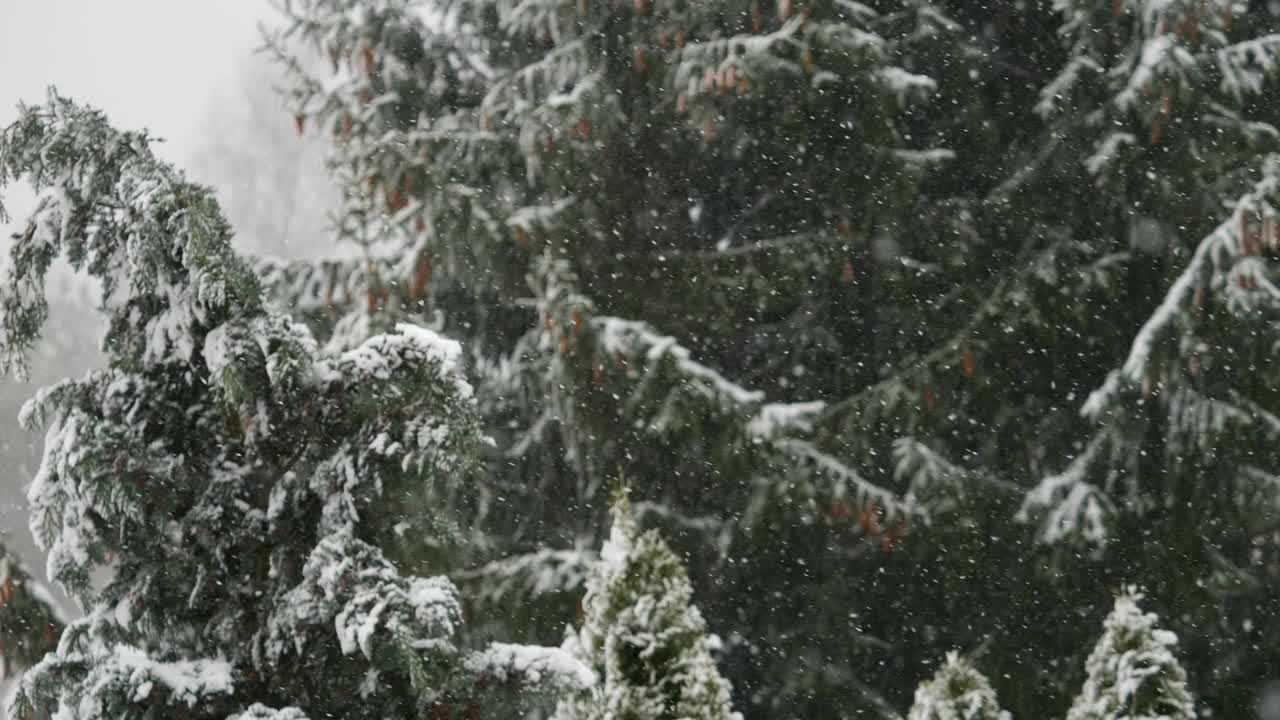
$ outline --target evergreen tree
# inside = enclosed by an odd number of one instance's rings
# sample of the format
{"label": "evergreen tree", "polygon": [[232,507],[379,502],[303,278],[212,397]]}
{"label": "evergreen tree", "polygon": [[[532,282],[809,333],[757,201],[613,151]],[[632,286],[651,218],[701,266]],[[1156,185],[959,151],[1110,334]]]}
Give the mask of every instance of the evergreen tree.
{"label": "evergreen tree", "polygon": [[[637,513],[660,524],[687,559],[710,626],[729,640],[722,668],[757,713],[825,718],[868,709],[888,718],[909,699],[918,670],[950,648],[991,640],[992,677],[1019,716],[1060,713],[1072,692],[1050,662],[1088,654],[1073,627],[1098,590],[1136,573],[1187,627],[1215,625],[1215,640],[1187,638],[1188,663],[1217,665],[1213,641],[1228,641],[1240,659],[1202,693],[1218,711],[1240,706],[1267,657],[1249,644],[1280,639],[1280,616],[1267,610],[1280,595],[1270,505],[1273,441],[1231,439],[1233,417],[1271,428],[1266,372],[1212,387],[1216,368],[1268,368],[1269,262],[1270,153],[1278,150],[1271,90],[1278,41],[1254,2],[1159,0],[665,2],[426,0],[308,0],[290,3],[269,47],[292,72],[292,103],[301,127],[334,137],[332,169],[345,190],[339,236],[359,249],[359,259],[263,267],[270,294],[302,316],[334,352],[405,320],[435,328],[465,344],[485,429],[496,441],[477,491],[471,541],[452,557],[476,602],[536,594],[492,629],[546,641],[582,582],[604,524],[602,478],[620,468],[634,481]],[[328,57],[332,76],[313,76],[292,52],[301,43]],[[1125,360],[1138,347],[1152,347],[1150,371]],[[961,627],[946,620],[977,606],[980,615]],[[1209,248],[1189,253],[1184,238],[1208,238]],[[849,694],[856,711],[824,700]]]}
{"label": "evergreen tree", "polygon": [[[1125,318],[1121,334],[1098,333],[1092,343],[1105,342],[1108,359],[1095,368],[1077,403],[1086,426],[1073,432],[1077,444],[1027,493],[1020,517],[1033,523],[1041,541],[1058,550],[1058,569],[1072,575],[1090,571],[1105,584],[1137,578],[1167,608],[1193,676],[1205,678],[1196,693],[1218,713],[1247,705],[1267,652],[1255,653],[1260,640],[1273,648],[1277,617],[1268,608],[1280,587],[1272,567],[1279,551],[1271,514],[1280,464],[1271,441],[1278,404],[1273,387],[1257,370],[1270,366],[1275,316],[1277,157],[1280,117],[1273,102],[1280,36],[1259,3],[1221,2],[1059,2],[1068,57],[1044,89],[1037,109],[1048,120],[1056,148],[1044,156],[1061,168],[1072,157],[1079,178],[1064,174],[1073,185],[1097,189],[1076,205],[1073,235],[1092,243],[1093,267],[1119,285],[1105,302],[1079,304],[1099,317]],[[1045,167],[1038,187],[1064,187]],[[1067,558],[1081,550],[1091,551],[1087,563]],[[1117,310],[1129,298],[1137,314]]]}
{"label": "evergreen tree", "polygon": [[966,659],[954,652],[948,652],[944,666],[939,669],[932,679],[920,685],[916,692],[914,702],[907,716],[908,720],[1010,720],[1010,715],[999,707],[995,692],[986,678]]}
{"label": "evergreen tree", "polygon": [[720,720],[740,720],[741,716],[731,710],[730,685],[719,674],[711,653],[720,645],[717,638],[708,635],[701,612],[691,603],[693,592],[683,565],[654,529],[644,533],[638,530],[625,489],[614,500],[611,510],[613,522],[610,536],[603,546],[599,563],[588,580],[580,628],[568,632],[563,648],[596,670],[602,682],[583,695],[561,701],[555,716],[558,720],[596,720],[605,718]]}
{"label": "evergreen tree", "polygon": [[[620,469],[634,479],[641,507],[690,547],[697,578],[715,575],[724,581],[698,588],[715,617],[734,618],[739,637],[758,638],[758,658],[779,658],[765,647],[793,644],[798,652],[831,624],[816,616],[800,634],[759,600],[791,588],[825,559],[831,512],[851,541],[879,550],[896,548],[909,524],[925,518],[924,489],[891,469],[855,470],[849,459],[889,447],[897,437],[880,426],[872,436],[845,431],[839,421],[860,416],[868,428],[908,414],[932,391],[919,382],[900,382],[817,428],[827,404],[813,395],[837,397],[876,378],[892,337],[887,325],[914,322],[921,307],[903,302],[884,313],[883,324],[858,322],[889,306],[864,291],[875,286],[903,299],[928,283],[929,260],[902,264],[895,255],[897,230],[923,210],[900,201],[951,156],[927,133],[908,140],[904,117],[926,107],[935,81],[902,65],[912,42],[933,50],[960,45],[961,30],[931,3],[917,1],[886,17],[859,3],[515,3],[318,0],[288,5],[285,29],[268,44],[292,72],[299,123],[335,137],[332,166],[346,190],[339,234],[362,249],[360,260],[265,267],[274,296],[300,313],[336,350],[401,319],[434,326],[467,344],[488,431],[497,440],[471,547],[493,550],[461,557],[476,597],[492,597],[512,587],[513,552],[531,576],[581,581],[546,550],[590,547],[603,531],[603,476]],[[756,666],[752,678],[771,687],[751,696],[794,709],[851,680]],[[333,77],[313,77],[290,51],[301,43],[329,55]],[[963,221],[963,208],[928,202],[935,228]],[[838,646],[867,648],[866,631],[842,622]],[[555,624],[558,611],[518,623],[536,636]],[[879,359],[848,362],[856,345],[879,345]],[[726,562],[730,548],[754,560],[738,574]],[[687,312],[695,295],[710,312]]]}
{"label": "evergreen tree", "polygon": [[[1261,351],[1234,347],[1243,330],[1275,310],[1269,297],[1266,259],[1277,242],[1270,204],[1276,188],[1275,127],[1248,114],[1248,96],[1261,90],[1280,64],[1280,36],[1232,42],[1228,33],[1246,8],[1239,2],[1062,1],[1057,4],[1067,20],[1062,30],[1071,48],[1065,68],[1044,89],[1037,109],[1049,118],[1068,153],[1088,154],[1082,165],[1100,189],[1120,201],[1089,219],[1098,225],[1119,220],[1134,255],[1169,256],[1172,283],[1152,290],[1164,297],[1128,344],[1126,357],[1081,407],[1088,419],[1111,418],[1065,472],[1047,479],[1027,497],[1027,513],[1043,511],[1045,539],[1105,544],[1116,496],[1130,495],[1133,509],[1146,510],[1152,502],[1135,447],[1155,432],[1178,462],[1159,471],[1175,473],[1198,464],[1196,446],[1207,447],[1233,418],[1250,424],[1263,418],[1214,390],[1215,349],[1251,353]],[[1145,408],[1125,407],[1125,397],[1164,407],[1168,422],[1153,422]],[[1270,490],[1234,470],[1246,495]],[[1266,407],[1267,396],[1249,390],[1246,403]],[[1084,476],[1108,474],[1106,482],[1087,483]],[[1168,480],[1159,478],[1159,493],[1167,496]],[[1194,248],[1179,247],[1179,235],[1185,236]]]}
{"label": "evergreen tree", "polygon": [[48,555],[49,574],[86,612],[65,628],[54,648],[24,674],[9,713],[15,718],[298,717],[403,718],[461,713],[489,687],[586,684],[591,673],[558,650],[497,644],[473,650],[465,640],[458,592],[446,576],[428,575],[465,491],[480,438],[471,387],[458,373],[458,345],[422,329],[406,325],[338,354],[321,352],[308,329],[266,309],[252,265],[231,250],[231,233],[210,193],[152,155],[146,133],[117,131],[99,113],[51,93],[47,105],[21,108],[19,119],[0,136],[0,184],[28,177],[40,196],[26,231],[15,237],[0,288],[0,360],[19,374],[46,318],[45,274],[58,257],[100,282],[107,367],[41,390],[23,411],[23,423],[47,428],[43,462],[29,489],[32,531]]}
{"label": "evergreen tree", "polygon": [[1106,619],[1103,635],[1089,657],[1086,667],[1088,676],[1068,715],[1068,720],[1118,720],[1122,718],[1136,720],[1187,720],[1196,717],[1195,704],[1187,688],[1186,674],[1174,654],[1178,639],[1174,634],[1157,626],[1158,618],[1154,613],[1145,613],[1137,606],[1143,595],[1130,588],[1117,598],[1114,609]]}

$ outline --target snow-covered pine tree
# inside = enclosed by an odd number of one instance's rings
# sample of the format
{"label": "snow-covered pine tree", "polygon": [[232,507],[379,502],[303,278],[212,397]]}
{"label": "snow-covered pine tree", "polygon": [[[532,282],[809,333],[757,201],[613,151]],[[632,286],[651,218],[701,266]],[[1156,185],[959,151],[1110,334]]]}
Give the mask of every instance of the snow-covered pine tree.
{"label": "snow-covered pine tree", "polygon": [[628,497],[629,491],[624,488],[616,492],[611,508],[612,528],[586,586],[579,628],[567,630],[564,649],[595,670],[600,682],[579,696],[562,699],[554,717],[558,720],[597,720],[603,718],[634,718],[638,720],[740,720],[741,716],[732,710],[729,683],[721,677],[712,654],[720,642],[708,633],[705,621],[692,600],[693,593],[684,565],[655,530],[640,533]]}
{"label": "snow-covered pine tree", "polygon": [[[1229,594],[1259,588],[1218,630],[1241,658],[1200,693],[1217,712],[1242,706],[1266,654],[1252,647],[1277,633],[1275,538],[1230,461],[1205,474],[1150,418],[1167,397],[1158,378],[1122,381],[1103,415],[1080,417],[1081,391],[1124,362],[1136,330],[1190,259],[1184,238],[1207,237],[1255,183],[1277,136],[1265,89],[1274,28],[1240,2],[876,0],[685,3],[558,0],[314,0],[287,4],[287,28],[271,45],[285,62],[298,39],[328,56],[334,76],[295,75],[295,107],[305,127],[335,137],[334,169],[347,191],[341,233],[361,250],[358,260],[270,267],[269,285],[339,349],[404,319],[442,329],[468,347],[487,431],[498,441],[481,488],[480,558],[466,576],[476,598],[577,588],[603,525],[602,478],[622,467],[637,487],[637,512],[661,523],[688,558],[708,622],[729,641],[722,668],[757,712],[836,718],[833,692],[892,716],[909,700],[919,669],[949,650],[991,638],[990,669],[1006,704],[1027,717],[1058,712],[1051,695],[1070,693],[1050,662],[1089,649],[1072,632],[1079,606],[1138,567],[1151,587],[1196,588],[1170,622],[1209,627]],[[1237,442],[1223,435],[1207,444],[1265,471],[1274,442]],[[541,633],[563,613],[525,602],[533,617],[504,616],[505,631]],[[1163,367],[1212,377],[1207,353],[1176,350]],[[1249,384],[1218,388],[1268,407],[1267,372],[1253,371]],[[1186,654],[1197,668],[1218,663],[1214,644],[1188,636]],[[1227,330],[1214,294],[1206,290],[1202,322]],[[1108,545],[1086,568],[1066,541]],[[1025,560],[1033,531],[1056,572]],[[1253,341],[1247,366],[1264,369],[1270,344]],[[976,606],[981,612],[964,626],[935,620]],[[1081,472],[1062,482],[1063,458],[1085,458]],[[1025,624],[1036,639],[1010,640],[1010,624]]]}
{"label": "snow-covered pine tree", "polygon": [[[469,347],[488,431],[499,441],[486,484],[484,535],[471,546],[497,548],[497,559],[466,574],[477,597],[502,595],[514,587],[549,589],[549,578],[581,582],[564,553],[595,544],[605,523],[603,477],[621,470],[635,481],[637,509],[660,521],[689,552],[694,578],[719,577],[698,590],[713,617],[735,620],[725,633],[751,639],[764,662],[741,661],[761,689],[748,697],[791,712],[830,711],[816,699],[859,682],[849,673],[796,672],[779,645],[808,654],[814,644],[856,649],[875,667],[882,647],[864,638],[875,629],[793,609],[808,627],[776,622],[775,596],[799,599],[795,583],[834,584],[847,574],[867,574],[926,513],[917,479],[878,462],[856,470],[852,460],[884,456],[920,414],[934,411],[929,373],[881,378],[899,352],[928,352],[938,338],[899,331],[925,322],[954,323],[912,299],[936,290],[941,265],[968,263],[969,208],[944,198],[919,196],[921,185],[951,158],[934,131],[913,128],[936,85],[917,58],[946,56],[960,98],[976,53],[958,53],[966,33],[936,2],[721,2],[309,0],[287,4],[285,27],[268,44],[293,73],[295,110],[304,127],[335,137],[333,169],[346,190],[340,235],[361,248],[358,260],[271,266],[265,270],[277,299],[301,311],[336,350],[403,318],[438,327]],[[301,44],[330,57],[332,77],[312,77],[291,53]],[[829,416],[823,397],[840,397],[873,386]],[[544,633],[560,612],[522,623]],[[758,561],[728,566],[729,548]],[[949,346],[937,364],[954,365],[961,352]]]}
{"label": "snow-covered pine tree", "polygon": [[[560,0],[526,3],[320,0],[289,4],[287,28],[269,45],[294,73],[298,117],[336,138],[333,166],[348,188],[341,235],[368,250],[358,261],[270,268],[271,283],[295,307],[337,310],[335,340],[340,346],[429,304],[490,363],[506,362],[502,381],[517,373],[541,395],[565,386],[579,413],[558,413],[519,395],[524,431],[504,445],[527,451],[555,440],[589,501],[599,492],[599,478],[626,454],[612,433],[591,443],[599,428],[572,421],[603,388],[630,400],[603,420],[660,431],[675,429],[707,412],[730,409],[737,441],[747,437],[762,395],[719,375],[662,327],[642,322],[645,314],[683,324],[713,321],[717,326],[680,333],[714,340],[716,357],[740,358],[741,342],[721,336],[742,323],[711,315],[694,317],[655,305],[644,278],[715,283],[729,291],[740,272],[772,284],[760,264],[783,271],[780,282],[819,263],[840,278],[854,230],[900,219],[878,216],[878,194],[916,182],[926,169],[947,160],[946,151],[910,152],[896,127],[898,111],[927,99],[933,81],[892,64],[898,44],[871,31],[911,20],[937,34],[950,26],[926,1],[883,20],[863,5],[768,8],[750,1],[712,7],[642,3],[606,7]],[[840,477],[833,482],[902,510],[902,500],[854,479],[858,475],[809,444],[797,444],[787,454]],[[301,43],[330,54],[335,78],[311,78],[288,52]],[[779,167],[794,151],[794,137],[814,133],[805,152],[829,152],[849,159],[840,164],[800,163],[801,171]],[[810,402],[787,413],[775,410],[755,428],[780,431],[785,417],[802,424],[821,408]],[[484,296],[478,306],[433,296],[455,289]],[[673,382],[649,377],[639,356],[651,367],[674,367]],[[738,298],[716,296],[716,309],[743,313]],[[539,495],[555,477],[537,457]],[[560,307],[547,307],[548,287],[567,293]],[[680,277],[659,270],[670,250]],[[789,288],[802,305],[814,288]],[[779,359],[762,348],[760,361],[775,366]],[[816,111],[827,122],[805,131]],[[779,196],[812,198],[792,207]],[[806,313],[794,304],[773,313]],[[524,305],[544,312],[511,313]]]}
{"label": "snow-covered pine tree", "polygon": [[[1107,296],[1134,299],[1136,314],[1116,310],[1116,301],[1093,306],[1094,316],[1128,319],[1094,335],[1108,347],[1079,406],[1085,424],[1063,460],[1045,466],[1040,481],[1026,496],[1021,513],[1050,548],[1092,549],[1094,572],[1109,582],[1138,577],[1153,595],[1169,603],[1169,622],[1184,639],[1184,654],[1197,675],[1214,667],[1215,679],[1196,688],[1204,701],[1220,712],[1248,703],[1261,658],[1250,649],[1277,627],[1270,607],[1279,578],[1274,567],[1280,551],[1273,525],[1280,468],[1275,442],[1280,399],[1264,368],[1272,366],[1276,332],[1277,187],[1280,116],[1273,102],[1280,52],[1275,16],[1257,3],[1226,1],[1064,0],[1058,3],[1068,56],[1036,107],[1051,127],[1043,166],[1028,189],[1062,187],[1064,162],[1076,157],[1075,186],[1093,185],[1088,208],[1078,206],[1072,233],[1100,276],[1121,284]],[[1061,553],[1058,570],[1086,568]],[[1226,669],[1217,660],[1226,655],[1247,659]]]}
{"label": "snow-covered pine tree", "polygon": [[30,573],[27,567],[0,542],[0,682],[33,665],[55,646],[65,623],[56,601],[46,587]]}
{"label": "snow-covered pine tree", "polygon": [[1176,657],[1177,635],[1158,627],[1159,618],[1153,613],[1143,612],[1137,604],[1144,597],[1132,588],[1127,588],[1116,600],[1114,608],[1105,621],[1104,632],[1087,661],[1087,678],[1067,716],[1067,720],[1190,720],[1196,717],[1195,702],[1187,687],[1186,673]]}
{"label": "snow-covered pine tree", "polygon": [[947,654],[944,665],[937,671],[933,678],[921,684],[915,694],[914,702],[907,716],[907,720],[1010,720],[1010,714],[1000,709],[994,690],[985,676],[967,659],[953,651]]}
{"label": "snow-covered pine tree", "polygon": [[44,458],[29,491],[32,530],[48,555],[48,574],[82,606],[85,615],[68,625],[52,650],[24,674],[10,710],[14,718],[303,717],[402,718],[462,716],[491,689],[540,681],[573,687],[590,682],[590,672],[558,649],[503,645],[467,649],[457,591],[446,576],[428,576],[436,543],[448,535],[445,520],[462,501],[480,437],[470,387],[458,373],[458,346],[428,331],[407,325],[340,354],[321,353],[307,328],[266,310],[252,265],[231,251],[231,233],[210,193],[152,155],[146,133],[116,131],[99,113],[51,93],[46,105],[20,108],[19,119],[0,135],[0,185],[28,177],[40,196],[30,222],[13,242],[0,288],[0,358],[5,369],[20,372],[46,318],[45,274],[59,257],[101,283],[107,367],[44,389],[24,408],[24,423],[46,427]]}

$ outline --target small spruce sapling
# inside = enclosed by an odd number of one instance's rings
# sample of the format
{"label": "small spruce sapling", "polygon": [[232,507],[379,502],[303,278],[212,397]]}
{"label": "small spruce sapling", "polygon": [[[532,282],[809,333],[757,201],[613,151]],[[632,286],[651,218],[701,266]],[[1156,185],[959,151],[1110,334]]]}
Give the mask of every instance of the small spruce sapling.
{"label": "small spruce sapling", "polygon": [[1104,623],[1104,633],[1086,662],[1087,680],[1072,705],[1066,720],[1190,720],[1196,716],[1194,700],[1187,687],[1187,675],[1175,655],[1177,638],[1174,633],[1158,627],[1159,619],[1156,614],[1143,612],[1138,605],[1143,596],[1130,586],[1117,598],[1114,609]]}
{"label": "small spruce sapling", "polygon": [[600,718],[642,718],[646,720],[740,720],[741,716],[731,709],[730,685],[719,673],[712,655],[719,641],[708,633],[700,611],[692,604],[692,589],[684,566],[656,531],[639,532],[625,489],[616,494],[612,508],[613,525],[597,567],[587,582],[581,628],[568,631],[563,648],[596,670],[600,680],[596,686],[577,696],[564,699],[557,708],[556,720],[594,720]]}
{"label": "small spruce sapling", "polygon": [[936,673],[933,678],[921,684],[916,691],[914,702],[907,716],[907,720],[1010,720],[1010,714],[1000,709],[995,692],[986,677],[965,658],[953,651],[946,655],[946,662]]}

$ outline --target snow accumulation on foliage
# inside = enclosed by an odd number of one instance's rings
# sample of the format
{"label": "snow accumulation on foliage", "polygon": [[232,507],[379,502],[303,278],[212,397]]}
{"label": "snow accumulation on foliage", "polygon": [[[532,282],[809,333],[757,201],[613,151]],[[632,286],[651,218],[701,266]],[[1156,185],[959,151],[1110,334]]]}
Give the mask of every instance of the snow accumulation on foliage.
{"label": "snow accumulation on foliage", "polygon": [[920,685],[915,694],[914,702],[907,716],[907,720],[1010,720],[1010,715],[999,707],[994,690],[987,679],[966,659],[954,651],[946,656],[945,662],[932,679]]}
{"label": "snow accumulation on foliage", "polygon": [[1086,663],[1087,677],[1067,716],[1068,720],[1190,720],[1196,717],[1195,702],[1188,689],[1186,673],[1174,654],[1178,641],[1175,634],[1158,626],[1159,618],[1153,613],[1143,612],[1138,605],[1143,596],[1131,587],[1116,599],[1114,608],[1106,620],[1103,634]]}
{"label": "snow accumulation on foliage", "polygon": [[692,602],[692,590],[684,566],[655,531],[640,533],[633,516],[624,490],[613,504],[611,533],[601,550],[599,563],[587,582],[582,625],[576,630],[567,630],[563,650],[594,668],[601,680],[586,692],[560,701],[555,717],[559,720],[591,720],[599,718],[657,717],[698,718],[708,720],[740,720],[741,716],[732,709],[729,683],[720,675],[712,655],[719,646],[719,639],[707,633],[705,620]]}

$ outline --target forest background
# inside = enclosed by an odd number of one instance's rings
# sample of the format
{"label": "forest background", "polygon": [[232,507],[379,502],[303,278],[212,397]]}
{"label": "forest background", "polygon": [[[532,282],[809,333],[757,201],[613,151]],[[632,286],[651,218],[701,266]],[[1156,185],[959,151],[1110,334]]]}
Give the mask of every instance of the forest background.
{"label": "forest background", "polygon": [[[445,247],[428,306],[460,312],[420,318],[473,340],[479,375],[512,383],[486,410],[511,422],[499,445],[516,451],[494,486],[533,498],[571,488],[585,515],[557,529],[488,514],[502,551],[590,548],[600,536],[606,476],[631,473],[650,523],[663,525],[694,569],[694,584],[729,643],[727,666],[745,708],[820,717],[835,689],[855,687],[849,706],[891,715],[949,647],[976,657],[1018,715],[1066,706],[1096,628],[1120,584],[1138,581],[1180,634],[1196,695],[1220,712],[1252,704],[1276,661],[1275,479],[1269,351],[1250,339],[1274,330],[1265,263],[1278,238],[1269,204],[1276,167],[1264,161],[1275,148],[1271,80],[1184,76],[1177,65],[1148,83],[1075,82],[1073,60],[1113,56],[1125,47],[1090,47],[1088,26],[1121,27],[1128,3],[1081,3],[1060,18],[1044,3],[1008,3],[932,16],[922,2],[878,25],[897,53],[865,76],[820,48],[849,40],[832,35],[780,63],[706,75],[698,91],[624,113],[670,123],[672,112],[705,119],[665,127],[683,143],[701,135],[712,171],[654,163],[662,221],[688,227],[643,252],[599,253],[603,218],[620,237],[632,237],[645,216],[620,193],[605,198],[615,209],[558,204],[554,191],[523,208],[510,185],[495,189],[495,205],[515,201],[516,211],[476,233],[509,246]],[[335,255],[312,203],[330,191],[313,153],[320,132],[294,139],[295,123],[350,134],[351,117],[334,105],[357,98],[299,83],[287,104],[264,94],[266,72],[251,64],[201,122],[179,160],[218,191],[244,250],[271,255]],[[405,233],[418,218],[396,215],[429,153],[370,175],[367,197],[352,199],[353,175],[397,159],[359,126],[355,142],[339,153],[347,219],[377,206]],[[603,100],[545,138],[518,138],[523,153],[553,157],[550,186],[577,191],[578,155],[608,131],[644,150],[649,126],[618,128]],[[1274,2],[1250,2],[1177,26],[1178,42],[1197,49],[1268,35],[1278,18]],[[92,328],[57,321],[36,365],[38,382],[74,374],[92,361]],[[545,329],[502,366],[485,350],[518,338],[522,319],[488,312],[523,291],[527,270]],[[303,314],[335,304],[303,263],[268,268],[273,288]],[[639,269],[670,287],[707,280],[723,316],[691,313],[688,296],[642,297]],[[753,165],[734,153],[733,132],[749,137],[759,92],[782,98],[782,115],[760,122],[764,161]],[[791,91],[771,71],[820,88],[825,62],[845,73],[861,105]],[[388,286],[341,263],[324,271],[383,309]],[[756,34],[796,32],[790,3],[742,14]],[[119,125],[165,128],[138,103],[102,103]],[[69,279],[53,294],[63,318],[78,317],[89,298]],[[467,570],[494,602],[512,601],[493,564]],[[18,479],[31,476],[35,447],[28,438],[8,441]],[[166,103],[188,105],[167,89],[199,87],[188,78],[140,82]],[[529,243],[557,246],[556,229],[568,226],[560,264],[538,264]],[[1140,47],[1175,31],[1135,10]],[[741,97],[741,125],[722,125],[714,109],[725,94]],[[587,339],[618,356],[567,361],[585,326]],[[515,626],[543,643],[558,615],[548,612]],[[638,45],[614,70],[643,77],[651,57]],[[653,383],[635,385],[631,361],[647,352]],[[601,388],[615,382],[635,400],[616,411]],[[646,81],[617,77],[629,101],[644,102]],[[777,601],[764,617],[765,605],[740,602],[762,583]],[[520,87],[496,112],[519,125]],[[159,66],[155,45],[140,39],[139,68]],[[857,138],[835,131],[849,107],[860,124]],[[476,277],[494,280],[499,301],[477,297]],[[681,37],[661,31],[644,42],[683,48]],[[663,336],[606,313],[642,316]],[[413,64],[390,46],[377,62]],[[802,156],[796,176],[781,169],[793,150]],[[16,407],[26,391],[6,385],[4,401]],[[415,269],[411,255],[390,260],[394,272]],[[1075,21],[1076,45],[1058,35],[1066,20]],[[1273,64],[1273,50],[1261,49],[1247,63]],[[487,103],[476,113],[479,130],[490,131]],[[406,79],[368,69],[370,83]],[[682,181],[696,187],[698,198],[677,198]],[[684,403],[690,387],[715,402]],[[509,182],[509,167],[478,167]],[[94,103],[93,90],[61,87]],[[343,226],[349,241],[369,228]],[[760,628],[752,638],[728,628]],[[796,618],[795,633],[776,614]]]}

